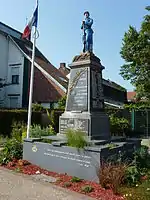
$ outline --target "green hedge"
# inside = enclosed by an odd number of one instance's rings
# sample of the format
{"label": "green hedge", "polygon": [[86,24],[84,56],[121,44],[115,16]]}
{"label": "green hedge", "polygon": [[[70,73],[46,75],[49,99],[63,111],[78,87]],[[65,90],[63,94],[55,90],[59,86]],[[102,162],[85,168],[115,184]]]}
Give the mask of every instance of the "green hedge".
{"label": "green hedge", "polygon": [[[0,110],[0,135],[6,136],[10,136],[10,134],[12,130],[12,122],[15,121],[23,122],[27,123],[27,117],[28,115],[27,110]],[[122,135],[123,131],[126,134],[129,130],[128,131],[130,124],[130,114],[128,110],[114,109],[106,109],[105,112],[110,116],[111,120],[110,119],[111,125],[111,133],[113,134]],[[60,115],[65,111],[62,109],[56,109],[54,110],[49,110],[50,116],[51,114],[51,120],[49,121],[52,121],[53,127],[56,133],[60,132],[59,131],[59,119]],[[42,118],[41,112],[34,111],[32,114],[32,124],[38,124],[42,126],[45,126],[42,123],[41,116]],[[46,113],[46,109],[44,112]],[[113,119],[112,117],[113,114]],[[129,120],[129,125],[128,123]]]}
{"label": "green hedge", "polygon": [[[0,110],[0,135],[6,136],[10,136],[12,129],[12,122],[15,121],[21,121],[27,123],[28,113],[26,110]],[[41,124],[41,113],[39,112],[33,112],[32,115],[32,124]]]}

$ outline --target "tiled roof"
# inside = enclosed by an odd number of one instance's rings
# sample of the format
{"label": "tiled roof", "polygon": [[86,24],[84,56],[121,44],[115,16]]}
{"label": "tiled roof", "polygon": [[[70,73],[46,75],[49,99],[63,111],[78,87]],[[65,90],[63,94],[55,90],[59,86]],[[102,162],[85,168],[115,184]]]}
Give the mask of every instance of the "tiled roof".
{"label": "tiled roof", "polygon": [[35,60],[42,68],[56,80],[64,87],[67,89],[68,81],[67,77],[66,77],[56,68],[50,63],[47,63],[41,59],[37,57],[36,56]]}
{"label": "tiled roof", "polygon": [[35,102],[57,102],[61,97],[65,95],[65,93],[55,84],[49,79],[42,74],[37,68],[35,68],[34,73],[34,77],[33,100]]}
{"label": "tiled roof", "polygon": [[[56,84],[42,73],[40,70],[35,67],[34,87],[33,100],[36,102],[54,102],[58,101],[61,97],[65,95],[64,91]],[[65,88],[67,89],[68,82],[68,78],[63,74],[49,62],[41,52],[36,48],[35,55],[35,62],[44,70],[50,75],[61,85]],[[32,54],[32,45],[31,41],[25,40],[21,40],[14,38],[13,39],[17,44],[23,51],[26,54],[31,58]]]}
{"label": "tiled roof", "polygon": [[127,100],[130,101],[134,101],[136,98],[136,92],[132,91],[128,92],[127,93]]}

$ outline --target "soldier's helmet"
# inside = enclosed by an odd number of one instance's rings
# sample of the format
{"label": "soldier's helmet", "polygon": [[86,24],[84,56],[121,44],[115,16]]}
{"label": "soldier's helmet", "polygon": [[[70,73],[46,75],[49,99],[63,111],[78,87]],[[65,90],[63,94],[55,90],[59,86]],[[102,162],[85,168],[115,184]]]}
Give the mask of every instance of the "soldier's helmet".
{"label": "soldier's helmet", "polygon": [[84,15],[87,14],[88,14],[89,17],[90,15],[90,14],[87,10],[86,12],[85,10]]}

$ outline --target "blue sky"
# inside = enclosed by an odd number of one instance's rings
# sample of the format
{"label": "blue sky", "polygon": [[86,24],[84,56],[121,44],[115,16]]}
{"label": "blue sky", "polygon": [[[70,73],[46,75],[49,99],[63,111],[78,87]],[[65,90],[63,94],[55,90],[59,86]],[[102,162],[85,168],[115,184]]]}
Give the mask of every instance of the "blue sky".
{"label": "blue sky", "polygon": [[[91,16],[94,20],[93,28],[94,30],[94,53],[100,58],[102,63],[106,68],[103,73],[105,79],[109,79],[118,83],[125,87],[128,91],[134,89],[127,80],[126,82],[119,74],[120,67],[124,62],[119,54],[121,47],[124,32],[128,30],[129,25],[134,25],[138,30],[143,17],[146,13],[145,8],[149,4],[149,0],[39,0],[39,28],[40,37],[38,38],[37,45],[39,48],[54,66],[59,67],[59,62],[66,62],[67,64],[71,63],[73,57],[82,51],[82,40],[81,42],[82,33],[80,27],[84,11],[87,10],[91,13]],[[5,23],[22,32],[26,24],[26,18],[30,18],[34,9],[36,0],[25,0],[27,1],[19,0],[0,0],[0,21]]]}

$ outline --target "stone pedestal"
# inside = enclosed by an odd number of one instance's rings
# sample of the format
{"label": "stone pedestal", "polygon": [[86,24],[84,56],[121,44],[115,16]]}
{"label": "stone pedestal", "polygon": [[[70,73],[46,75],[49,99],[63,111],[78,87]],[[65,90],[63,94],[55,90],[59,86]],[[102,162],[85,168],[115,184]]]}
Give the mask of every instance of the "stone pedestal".
{"label": "stone pedestal", "polygon": [[60,134],[64,134],[66,129],[73,128],[71,129],[81,130],[87,133],[90,139],[110,139],[109,120],[108,116],[104,113],[104,100],[102,84],[102,70],[105,68],[100,64],[100,59],[91,53],[86,53],[75,57],[72,63],[68,66],[71,68],[69,84],[67,98],[66,107],[65,111],[60,118],[59,131]]}

